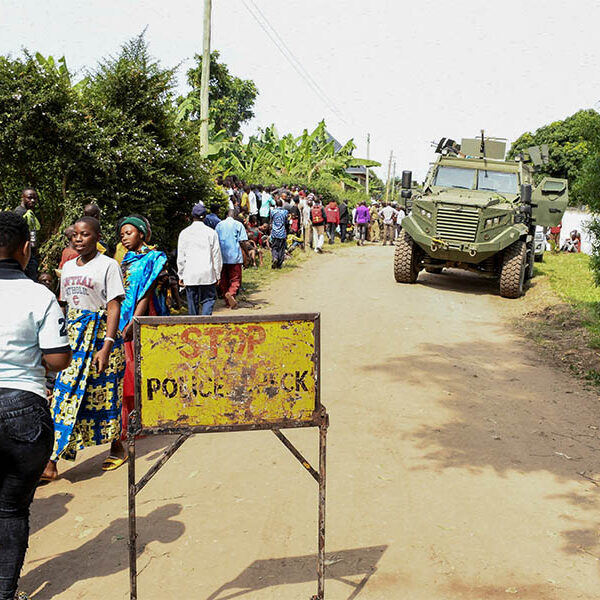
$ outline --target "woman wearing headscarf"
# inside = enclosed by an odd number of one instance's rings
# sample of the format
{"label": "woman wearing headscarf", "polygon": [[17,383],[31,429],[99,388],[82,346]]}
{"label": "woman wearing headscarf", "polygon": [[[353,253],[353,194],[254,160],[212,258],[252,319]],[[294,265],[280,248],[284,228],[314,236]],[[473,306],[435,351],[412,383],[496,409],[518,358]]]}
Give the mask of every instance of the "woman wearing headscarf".
{"label": "woman wearing headscarf", "polygon": [[[122,260],[121,266],[125,291],[125,298],[121,305],[119,328],[123,333],[125,344],[126,368],[124,381],[122,423],[123,432],[122,439],[126,437],[128,417],[134,406],[134,360],[132,339],[133,335],[133,320],[134,316],[156,315],[161,316],[169,313],[164,300],[157,297],[156,291],[158,280],[166,274],[167,257],[165,253],[149,247],[146,242],[149,232],[146,220],[136,216],[130,216],[120,222],[119,234],[121,242],[127,251]],[[116,457],[111,468],[117,468],[124,461]]]}

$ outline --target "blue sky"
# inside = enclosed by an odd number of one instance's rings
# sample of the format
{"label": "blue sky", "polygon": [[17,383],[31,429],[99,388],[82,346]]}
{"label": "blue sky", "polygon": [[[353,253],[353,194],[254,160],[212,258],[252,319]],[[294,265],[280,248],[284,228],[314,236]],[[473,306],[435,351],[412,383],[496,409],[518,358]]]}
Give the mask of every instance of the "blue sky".
{"label": "blue sky", "polygon": [[[256,117],[245,129],[248,133],[274,122],[280,132],[299,132],[325,118],[331,133],[343,142],[353,136],[358,146],[357,155],[366,155],[366,133],[371,132],[371,156],[385,164],[391,149],[396,154],[397,170],[411,169],[422,179],[433,156],[430,142],[444,136],[456,138],[476,135],[483,127],[489,135],[513,139],[521,133],[594,105],[600,100],[598,77],[600,46],[595,42],[600,18],[600,3],[590,0],[569,4],[555,0],[485,2],[469,0],[372,1],[288,0],[213,0],[213,44],[234,74],[255,80],[260,92],[255,108]],[[56,56],[64,55],[71,69],[91,68],[104,56],[117,53],[121,44],[146,28],[152,54],[166,66],[179,66],[180,89],[185,90],[185,71],[195,53],[201,52],[203,2],[186,0],[156,1],[0,0],[0,53],[18,54],[22,47]],[[290,65],[248,11],[248,5],[256,14],[257,5],[330,101],[324,101]]]}

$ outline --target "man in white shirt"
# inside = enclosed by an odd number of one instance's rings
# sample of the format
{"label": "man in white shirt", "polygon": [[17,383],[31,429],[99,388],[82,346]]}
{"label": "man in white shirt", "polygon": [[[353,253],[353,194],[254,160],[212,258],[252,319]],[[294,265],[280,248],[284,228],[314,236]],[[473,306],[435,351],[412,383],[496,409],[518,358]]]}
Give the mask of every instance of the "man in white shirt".
{"label": "man in white shirt", "polygon": [[396,230],[395,234],[397,239],[399,237],[402,229],[402,222],[405,217],[406,217],[406,213],[403,207],[401,206],[397,209],[396,222]]}
{"label": "man in white shirt", "polygon": [[188,311],[190,315],[211,315],[217,298],[216,283],[220,279],[222,267],[222,258],[219,240],[217,233],[203,222],[207,212],[203,204],[199,203],[194,206],[192,210],[193,223],[179,234],[177,262],[180,285],[185,286],[188,302]]}
{"label": "man in white shirt", "polygon": [[395,234],[394,234],[397,211],[390,203],[386,203],[384,207],[378,211],[379,216],[383,218],[383,245],[385,245],[389,242],[393,246]]}
{"label": "man in white shirt", "polygon": [[251,188],[250,192],[248,193],[249,211],[249,216],[256,215],[258,215],[258,205],[256,193],[255,194],[254,188]]}
{"label": "man in white shirt", "polygon": [[29,529],[29,508],[38,482],[51,454],[54,441],[54,427],[46,398],[45,369],[60,371],[69,365],[71,354],[64,315],[51,291],[28,278],[23,272],[31,256],[30,233],[25,220],[15,213],[0,212],[0,341],[0,590],[0,598],[15,599],[17,584],[27,548]]}
{"label": "man in white shirt", "polygon": [[303,227],[304,235],[304,251],[306,251],[312,247],[313,240],[312,233],[312,229],[311,212],[313,204],[314,196],[313,194],[309,194],[305,201],[301,212],[302,218]]}

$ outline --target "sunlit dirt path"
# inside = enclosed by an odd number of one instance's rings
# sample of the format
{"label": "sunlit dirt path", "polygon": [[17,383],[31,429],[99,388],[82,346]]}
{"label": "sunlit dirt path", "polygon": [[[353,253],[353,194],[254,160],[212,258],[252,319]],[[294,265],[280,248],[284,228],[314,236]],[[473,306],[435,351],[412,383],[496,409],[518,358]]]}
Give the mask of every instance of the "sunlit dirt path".
{"label": "sunlit dirt path", "polygon": [[[540,354],[505,323],[518,305],[498,297],[492,284],[464,274],[422,275],[414,286],[393,283],[391,247],[350,247],[340,252],[317,256],[255,296],[263,307],[243,311],[256,314],[320,311],[322,315],[323,401],[332,416],[328,439],[327,598],[334,600],[400,599],[405,600],[525,598],[551,600],[591,599],[600,596],[600,499],[597,485],[585,477],[600,479],[597,456],[600,446],[597,396],[542,361]],[[139,496],[140,564],[139,600],[308,599],[316,591],[315,574],[317,486],[270,432],[201,435],[189,440]],[[63,479],[39,490],[32,509],[32,537],[21,587],[38,600],[54,598],[99,600],[128,598],[126,495],[126,469],[100,475],[103,449],[83,451],[74,465],[61,464]],[[140,442],[139,472],[148,467],[169,440],[148,438]],[[288,435],[316,464],[317,430],[295,430]]]}

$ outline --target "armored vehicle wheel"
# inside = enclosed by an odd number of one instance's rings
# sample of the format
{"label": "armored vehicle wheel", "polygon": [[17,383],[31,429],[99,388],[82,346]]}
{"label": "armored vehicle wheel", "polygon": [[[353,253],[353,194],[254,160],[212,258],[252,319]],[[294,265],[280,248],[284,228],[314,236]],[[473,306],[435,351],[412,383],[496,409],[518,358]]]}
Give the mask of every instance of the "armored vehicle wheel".
{"label": "armored vehicle wheel", "polygon": [[428,266],[430,267],[425,267],[425,271],[428,273],[434,274],[438,274],[442,273],[443,269],[443,267],[438,267]]}
{"label": "armored vehicle wheel", "polygon": [[410,236],[404,230],[396,241],[394,259],[394,276],[397,283],[416,283],[420,269],[420,262],[421,254],[420,249]]}
{"label": "armored vehicle wheel", "polygon": [[525,242],[518,240],[504,250],[500,279],[500,296],[507,298],[517,298],[522,296],[525,276],[527,251]]}

